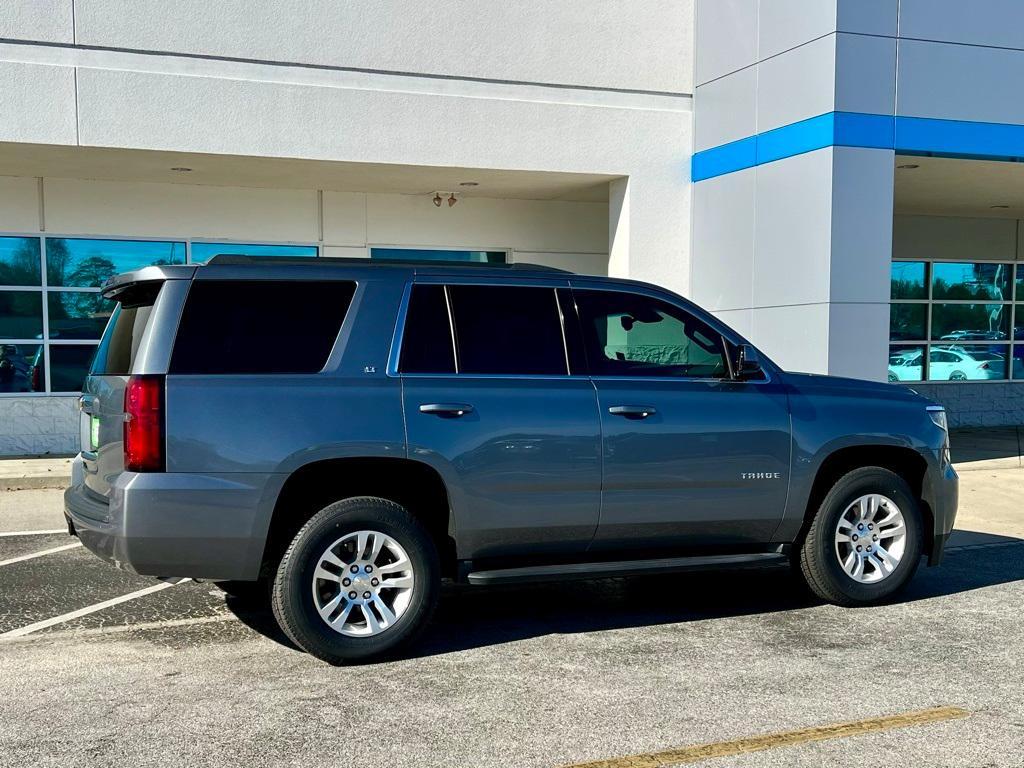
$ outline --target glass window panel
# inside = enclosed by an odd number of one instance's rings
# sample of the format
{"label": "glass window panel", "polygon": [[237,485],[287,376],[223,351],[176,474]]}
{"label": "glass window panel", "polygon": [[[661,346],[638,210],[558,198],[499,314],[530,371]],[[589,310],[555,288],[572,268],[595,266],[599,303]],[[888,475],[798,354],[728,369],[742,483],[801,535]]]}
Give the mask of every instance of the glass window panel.
{"label": "glass window panel", "polygon": [[946,341],[997,341],[1009,339],[1010,305],[996,304],[933,304],[932,309],[932,339]]}
{"label": "glass window panel", "polygon": [[506,262],[506,253],[502,251],[437,250],[433,249],[371,248],[370,254],[372,259],[398,260],[457,261],[483,263],[497,263],[502,264]]}
{"label": "glass window panel", "polygon": [[889,350],[888,378],[889,382],[911,381],[921,381],[923,377],[925,354],[925,345],[890,345]]}
{"label": "glass window panel", "polygon": [[929,354],[928,381],[980,381],[1007,378],[1007,366],[1006,362],[1009,350],[1008,345],[965,345],[933,346]]}
{"label": "glass window panel", "polygon": [[35,286],[41,285],[40,251],[40,240],[36,238],[0,237],[0,285]]}
{"label": "glass window panel", "polygon": [[891,262],[891,299],[927,299],[927,287],[926,276],[927,264],[923,262]]}
{"label": "glass window panel", "polygon": [[91,374],[104,375],[127,375],[131,373],[143,335],[151,317],[154,304],[162,288],[162,283],[143,283],[120,294],[110,322],[106,327],[91,369]]}
{"label": "glass window panel", "polygon": [[1024,345],[1017,345],[1013,347],[1012,360],[1012,378],[1016,380],[1020,380],[1024,379]]}
{"label": "glass window panel", "polygon": [[721,336],[698,318],[680,308],[659,299],[631,293],[614,291],[582,290],[574,292],[580,316],[591,374],[607,376],[637,376],[697,378],[726,378],[728,373]]}
{"label": "glass window panel", "polygon": [[86,287],[100,287],[110,277],[119,273],[152,265],[164,265],[183,264],[185,260],[185,244],[180,242],[82,239],[46,238],[47,282],[51,286]]}
{"label": "glass window panel", "polygon": [[1011,300],[1010,285],[1012,265],[999,263],[949,263],[937,262],[932,264],[933,284],[933,299],[971,300],[976,299]]}
{"label": "glass window panel", "polygon": [[317,246],[231,243],[205,243],[193,242],[191,246],[191,263],[204,263],[214,256],[224,254],[230,254],[273,257],[315,257],[319,254]]}
{"label": "glass window panel", "polygon": [[43,346],[38,345],[17,345],[0,343],[0,392],[7,393],[32,392],[43,392],[45,385]]}
{"label": "glass window panel", "polygon": [[116,303],[103,298],[99,292],[78,292],[62,291],[47,293],[49,338],[54,339],[99,339]]}
{"label": "glass window panel", "polygon": [[406,322],[404,328],[400,363],[399,368],[402,373],[422,373],[449,374],[455,372],[454,351],[446,298],[442,285],[415,285],[410,296]]}
{"label": "glass window panel", "polygon": [[96,345],[50,345],[51,380],[50,387],[50,392],[80,392],[96,349]]}
{"label": "glass window panel", "polygon": [[458,373],[505,375],[567,375],[567,363],[556,296],[553,288],[501,286],[496,285],[480,286],[454,285],[448,288],[455,331]]}
{"label": "glass window panel", "polygon": [[209,281],[193,282],[183,310],[171,359],[170,372],[186,374],[235,374],[316,373],[323,368],[334,345],[355,290],[355,284],[348,281]]}
{"label": "glass window panel", "polygon": [[1019,341],[1024,339],[1024,304],[1017,304],[1015,312],[1015,325],[1013,331],[1014,339]]}
{"label": "glass window panel", "polygon": [[924,340],[927,336],[927,304],[906,304],[892,303],[890,307],[890,340],[896,341],[901,340]]}
{"label": "glass window panel", "polygon": [[0,338],[17,339],[25,339],[42,338],[43,329],[42,316],[42,291],[10,291],[0,290]]}

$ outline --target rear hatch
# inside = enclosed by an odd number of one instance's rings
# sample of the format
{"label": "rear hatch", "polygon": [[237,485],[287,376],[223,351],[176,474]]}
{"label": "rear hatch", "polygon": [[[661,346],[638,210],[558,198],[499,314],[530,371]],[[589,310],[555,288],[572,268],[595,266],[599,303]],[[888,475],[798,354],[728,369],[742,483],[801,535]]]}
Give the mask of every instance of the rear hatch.
{"label": "rear hatch", "polygon": [[166,372],[166,349],[172,341],[187,280],[167,280],[173,269],[175,278],[191,276],[192,268],[149,268],[138,273],[114,278],[104,289],[104,294],[118,302],[106,327],[84,385],[81,403],[81,445],[85,474],[84,484],[91,495],[109,499],[112,485],[124,470],[125,391],[131,374],[161,374]]}

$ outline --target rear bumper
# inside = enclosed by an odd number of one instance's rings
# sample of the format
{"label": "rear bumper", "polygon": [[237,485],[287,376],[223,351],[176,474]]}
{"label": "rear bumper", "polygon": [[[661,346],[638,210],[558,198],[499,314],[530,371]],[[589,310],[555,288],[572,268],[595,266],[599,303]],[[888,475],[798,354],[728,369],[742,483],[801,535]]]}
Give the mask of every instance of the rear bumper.
{"label": "rear bumper", "polygon": [[939,565],[942,561],[947,541],[954,525],[958,506],[959,486],[958,475],[950,464],[945,463],[927,472],[922,490],[923,499],[931,510],[934,524],[933,528],[931,545],[928,551],[928,566]]}
{"label": "rear bumper", "polygon": [[64,493],[65,511],[83,545],[98,556],[120,568],[144,575],[160,577],[186,577],[216,580],[248,580],[257,578],[273,503],[266,492],[274,486],[275,475],[241,473],[217,476],[173,473],[125,473],[118,477],[108,504],[98,498],[79,481]]}

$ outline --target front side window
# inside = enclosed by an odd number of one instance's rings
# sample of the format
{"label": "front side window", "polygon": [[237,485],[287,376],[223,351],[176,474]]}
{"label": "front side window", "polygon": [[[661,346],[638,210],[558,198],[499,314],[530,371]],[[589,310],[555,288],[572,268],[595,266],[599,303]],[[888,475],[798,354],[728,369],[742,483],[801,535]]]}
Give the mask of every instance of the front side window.
{"label": "front side window", "polygon": [[574,292],[582,326],[586,351],[591,373],[596,376],[639,376],[720,379],[729,377],[722,337],[712,328],[689,312],[660,299],[626,292],[594,290],[578,290]]}

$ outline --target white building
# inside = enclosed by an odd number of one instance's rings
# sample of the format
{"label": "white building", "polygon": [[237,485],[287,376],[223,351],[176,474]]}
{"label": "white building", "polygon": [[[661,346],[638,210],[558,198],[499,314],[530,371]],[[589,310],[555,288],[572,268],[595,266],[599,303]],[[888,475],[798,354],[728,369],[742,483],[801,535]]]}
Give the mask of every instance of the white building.
{"label": "white building", "polygon": [[1024,200],[1024,111],[1016,92],[1024,66],[1024,5],[1012,0],[629,0],[384,2],[209,0],[7,0],[0,13],[0,455],[77,450],[76,391],[107,311],[95,288],[108,273],[157,260],[196,261],[229,249],[322,256],[384,257],[393,249],[555,265],[581,272],[627,276],[663,284],[712,309],[786,367],[879,379],[954,378],[919,388],[950,406],[956,424],[1024,422],[1015,376],[1024,376],[1024,344],[1015,347],[1014,286]]}

